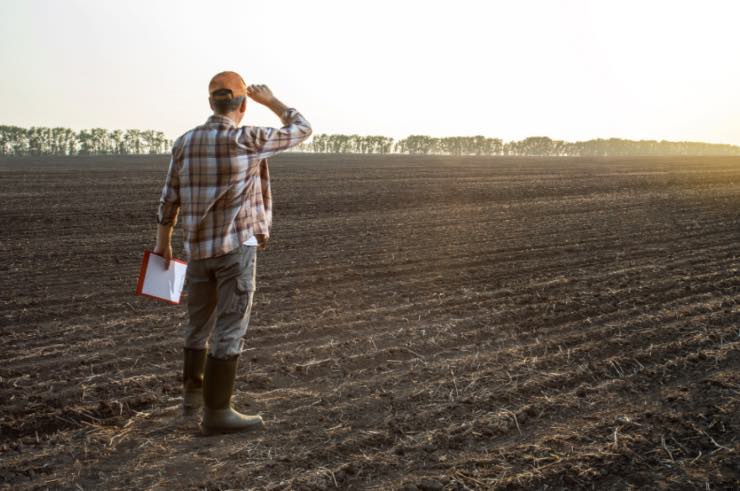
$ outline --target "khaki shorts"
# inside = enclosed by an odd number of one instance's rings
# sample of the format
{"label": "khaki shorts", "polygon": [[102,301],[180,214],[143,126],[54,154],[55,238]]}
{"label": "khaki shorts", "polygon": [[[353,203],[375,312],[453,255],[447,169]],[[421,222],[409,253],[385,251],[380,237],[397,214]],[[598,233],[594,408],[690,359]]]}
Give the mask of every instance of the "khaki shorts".
{"label": "khaki shorts", "polygon": [[251,312],[253,296],[256,285],[256,266],[257,246],[241,245],[240,247],[224,255],[206,259],[192,260],[188,263],[186,278],[188,286],[188,308],[189,320],[185,333],[185,347],[196,349],[208,348],[210,355],[216,358],[226,359],[242,353],[243,337],[247,329]]}

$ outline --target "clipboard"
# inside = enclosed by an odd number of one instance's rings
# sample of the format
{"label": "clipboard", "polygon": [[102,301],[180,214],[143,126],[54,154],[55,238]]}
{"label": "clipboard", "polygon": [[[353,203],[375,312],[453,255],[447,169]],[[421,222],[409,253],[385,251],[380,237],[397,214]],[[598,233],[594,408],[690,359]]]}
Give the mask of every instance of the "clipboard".
{"label": "clipboard", "polygon": [[165,259],[161,256],[157,255],[150,251],[146,250],[143,257],[136,289],[136,295],[140,296],[144,296],[172,304],[179,304],[182,291],[186,275],[187,263],[176,258],[172,258],[169,270],[164,269]]}

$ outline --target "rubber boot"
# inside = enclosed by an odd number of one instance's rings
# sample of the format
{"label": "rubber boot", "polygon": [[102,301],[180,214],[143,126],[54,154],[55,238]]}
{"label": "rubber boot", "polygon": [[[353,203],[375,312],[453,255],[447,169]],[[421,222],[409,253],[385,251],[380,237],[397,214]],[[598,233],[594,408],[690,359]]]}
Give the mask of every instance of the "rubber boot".
{"label": "rubber boot", "polygon": [[198,349],[184,348],[183,379],[183,415],[187,417],[196,415],[203,405],[203,387],[204,371],[207,349]]}
{"label": "rubber boot", "polygon": [[240,432],[265,428],[262,418],[257,415],[244,415],[234,410],[231,406],[231,399],[233,391],[238,359],[238,355],[226,360],[218,359],[208,356],[206,363],[203,389],[204,399],[204,409],[201,427],[205,434]]}

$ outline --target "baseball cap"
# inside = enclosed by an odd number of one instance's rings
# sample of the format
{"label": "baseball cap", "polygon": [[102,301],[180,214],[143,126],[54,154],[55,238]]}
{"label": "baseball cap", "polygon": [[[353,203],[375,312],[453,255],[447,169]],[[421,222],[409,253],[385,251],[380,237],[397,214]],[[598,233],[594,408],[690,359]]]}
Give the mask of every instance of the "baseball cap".
{"label": "baseball cap", "polygon": [[215,101],[229,101],[233,99],[246,96],[247,87],[243,79],[238,73],[231,71],[224,71],[213,76],[209,83],[209,96]]}

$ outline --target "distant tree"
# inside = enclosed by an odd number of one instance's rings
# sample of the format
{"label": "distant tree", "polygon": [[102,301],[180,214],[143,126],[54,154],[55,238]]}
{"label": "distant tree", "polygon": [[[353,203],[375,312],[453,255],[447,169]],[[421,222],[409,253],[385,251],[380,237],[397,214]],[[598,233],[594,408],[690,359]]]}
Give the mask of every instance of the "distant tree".
{"label": "distant tree", "polygon": [[123,154],[127,153],[124,143],[123,132],[117,129],[112,131],[109,135],[111,142],[112,149],[112,153],[117,154]]}
{"label": "distant tree", "polygon": [[127,151],[126,153],[131,154],[141,154],[143,147],[143,142],[142,138],[141,131],[136,129],[127,129],[124,135],[124,140]]}

